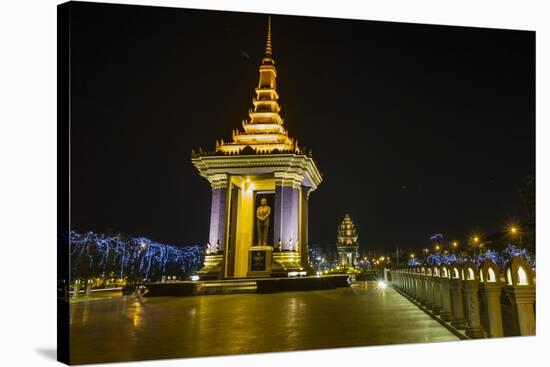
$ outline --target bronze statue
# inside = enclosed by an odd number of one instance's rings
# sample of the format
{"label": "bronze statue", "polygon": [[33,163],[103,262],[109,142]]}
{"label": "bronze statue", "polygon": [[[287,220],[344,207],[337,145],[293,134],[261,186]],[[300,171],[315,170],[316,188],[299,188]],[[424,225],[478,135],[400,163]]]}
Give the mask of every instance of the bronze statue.
{"label": "bronze statue", "polygon": [[260,202],[260,206],[257,208],[256,215],[257,220],[256,225],[257,223],[258,242],[258,246],[266,246],[267,242],[269,223],[269,217],[271,212],[271,208],[267,204],[267,198],[262,198]]}

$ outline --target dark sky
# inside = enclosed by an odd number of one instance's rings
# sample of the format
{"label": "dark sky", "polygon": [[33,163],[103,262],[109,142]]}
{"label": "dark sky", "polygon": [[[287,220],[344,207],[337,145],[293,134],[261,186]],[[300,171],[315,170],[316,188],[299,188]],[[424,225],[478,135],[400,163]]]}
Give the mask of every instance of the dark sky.
{"label": "dark sky", "polygon": [[[429,235],[442,232],[446,239],[462,239],[474,231],[489,233],[502,228],[507,221],[520,219],[525,213],[517,190],[525,184],[527,175],[535,173],[535,32],[283,16],[273,16],[273,45],[282,113],[289,134],[311,149],[325,180],[310,197],[310,244],[334,245],[337,227],[347,211],[358,226],[361,246],[366,249],[420,248],[428,243]],[[267,15],[163,8],[75,3],[72,12],[72,229],[104,231],[108,228],[176,245],[205,244],[208,234],[211,187],[189,161],[192,147],[213,149],[216,138],[229,140],[232,129],[239,128],[250,107],[258,77],[258,69],[264,49]]]}

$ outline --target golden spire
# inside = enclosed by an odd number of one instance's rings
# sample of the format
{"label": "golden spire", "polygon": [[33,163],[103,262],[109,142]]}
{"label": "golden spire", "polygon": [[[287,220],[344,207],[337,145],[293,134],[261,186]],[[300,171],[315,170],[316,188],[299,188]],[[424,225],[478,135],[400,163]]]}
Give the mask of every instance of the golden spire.
{"label": "golden spire", "polygon": [[242,126],[244,131],[237,130],[232,133],[232,142],[226,143],[222,140],[216,148],[216,152],[222,152],[226,154],[239,154],[242,150],[248,146],[254,150],[257,154],[262,153],[270,153],[274,151],[283,152],[290,152],[301,154],[301,150],[296,141],[288,137],[288,132],[283,125],[284,121],[279,113],[281,108],[278,102],[279,96],[276,89],[276,84],[277,74],[275,66],[275,62],[272,57],[271,28],[271,16],[268,20],[267,38],[265,53],[259,68],[259,79],[257,87],[255,89],[256,96],[252,101],[254,108],[249,110],[249,119],[243,121]]}
{"label": "golden spire", "polygon": [[271,16],[269,16],[268,21],[268,30],[267,37],[266,50],[265,54],[268,55],[272,55],[271,36]]}
{"label": "golden spire", "polygon": [[272,53],[271,34],[271,16],[269,16],[268,20],[268,24],[267,37],[265,55],[263,59],[262,60],[262,64],[265,65],[271,64],[272,66],[275,63],[272,57]]}

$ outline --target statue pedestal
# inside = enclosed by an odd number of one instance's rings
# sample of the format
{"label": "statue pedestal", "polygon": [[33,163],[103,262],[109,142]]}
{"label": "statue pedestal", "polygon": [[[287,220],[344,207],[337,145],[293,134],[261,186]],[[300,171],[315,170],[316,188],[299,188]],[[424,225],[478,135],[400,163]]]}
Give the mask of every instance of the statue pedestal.
{"label": "statue pedestal", "polygon": [[252,246],[248,251],[248,268],[247,277],[269,277],[271,273],[273,246]]}

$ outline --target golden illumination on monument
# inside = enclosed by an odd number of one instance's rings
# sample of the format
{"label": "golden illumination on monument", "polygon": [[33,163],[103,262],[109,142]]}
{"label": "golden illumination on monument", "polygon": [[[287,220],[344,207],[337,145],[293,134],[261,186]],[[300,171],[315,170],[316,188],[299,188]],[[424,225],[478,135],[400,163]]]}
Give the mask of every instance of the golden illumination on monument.
{"label": "golden illumination on monument", "polygon": [[321,183],[322,178],[311,155],[305,153],[296,140],[289,137],[280,113],[279,96],[276,89],[277,73],[272,53],[271,22],[269,17],[266,48],[259,70],[259,81],[255,91],[256,95],[252,102],[254,108],[249,111],[249,119],[242,121],[242,130],[233,130],[231,143],[217,139],[214,151],[192,150],[192,161],[199,173],[209,181],[212,187],[212,197],[209,240],[207,244],[205,264],[200,272],[201,278],[214,278],[221,279],[266,276],[287,276],[291,273],[314,272],[309,267],[307,247],[307,215],[309,194]]}
{"label": "golden illumination on monument", "polygon": [[277,72],[275,66],[275,62],[272,56],[271,35],[271,18],[269,18],[267,40],[265,54],[259,69],[259,80],[257,88],[255,90],[256,96],[252,101],[254,109],[249,111],[249,119],[242,121],[242,125],[243,131],[234,130],[232,134],[232,142],[227,143],[222,140],[216,142],[216,152],[221,152],[229,154],[233,154],[241,152],[245,147],[249,146],[258,153],[269,153],[277,150],[280,152],[293,152],[300,153],[298,142],[288,136],[288,132],[283,125],[284,121],[279,114],[281,108],[278,102],[279,96],[276,90],[276,86]]}

